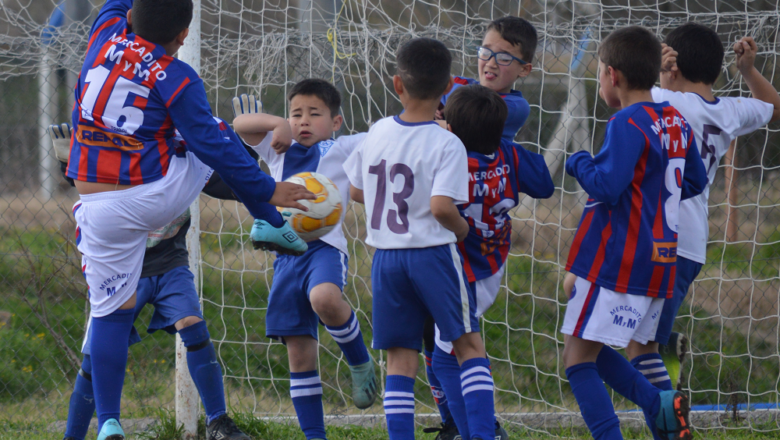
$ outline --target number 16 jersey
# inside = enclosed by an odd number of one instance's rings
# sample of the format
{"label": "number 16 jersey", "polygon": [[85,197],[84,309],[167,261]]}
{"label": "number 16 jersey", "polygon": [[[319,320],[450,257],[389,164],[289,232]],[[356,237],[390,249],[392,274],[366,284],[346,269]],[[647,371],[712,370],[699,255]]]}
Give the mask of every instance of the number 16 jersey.
{"label": "number 16 jersey", "polygon": [[457,242],[455,234],[442,226],[432,214],[430,206],[432,196],[444,196],[452,198],[456,204],[468,203],[468,160],[465,147],[455,135],[442,128],[434,121],[408,123],[395,116],[380,120],[374,124],[361,144],[350,156],[343,166],[353,187],[363,190],[366,212],[367,244],[379,249],[404,249],[433,247]]}
{"label": "number 16 jersey", "polygon": [[92,29],[86,56],[76,89],[76,104],[73,114],[74,135],[72,139],[67,176],[82,181],[138,185],[153,182],[166,175],[170,159],[174,152],[174,125],[167,110],[189,84],[202,87],[200,78],[189,65],[166,54],[163,47],[147,41],[128,31],[126,13],[133,1],[124,0],[106,3]]}

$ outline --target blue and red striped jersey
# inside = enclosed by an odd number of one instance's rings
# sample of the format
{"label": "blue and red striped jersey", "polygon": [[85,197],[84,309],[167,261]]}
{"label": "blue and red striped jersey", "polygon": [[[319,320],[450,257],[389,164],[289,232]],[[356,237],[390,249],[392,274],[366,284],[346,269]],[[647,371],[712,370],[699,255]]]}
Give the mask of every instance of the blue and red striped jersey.
{"label": "blue and red striped jersey", "polygon": [[134,185],[151,183],[165,177],[177,144],[174,140],[174,127],[179,130],[187,145],[187,149],[220,174],[253,216],[262,218],[267,209],[258,205],[269,201],[275,189],[275,183],[271,177],[263,174],[249,154],[241,145],[223,134],[213,117],[201,79],[189,65],[168,55],[163,47],[133,34],[128,27],[127,12],[133,5],[133,0],[107,0],[91,29],[86,58],[75,91],[76,104],[72,116],[74,132],[72,137],[67,176],[79,181]]}
{"label": "blue and red striped jersey", "polygon": [[[530,105],[525,99],[520,91],[515,90],[511,90],[508,94],[499,94],[504,100],[508,108],[508,114],[502,135],[502,139],[508,142],[513,142],[515,137],[526,121],[530,113]],[[478,80],[456,76],[454,79],[454,85],[450,92],[442,97],[440,105],[444,106],[449,96],[458,88],[465,85],[479,84]]]}
{"label": "blue and red striped jersey", "polygon": [[468,151],[469,179],[469,203],[457,206],[470,225],[470,230],[466,239],[458,244],[464,263],[464,269],[470,283],[487,278],[496,273],[505,262],[511,245],[511,219],[508,212],[518,204],[519,193],[523,192],[535,198],[548,198],[553,194],[554,186],[544,159],[541,155],[529,152],[520,145],[502,140],[502,144],[496,152],[490,155],[486,155],[472,151]]}
{"label": "blue and red striped jersey", "polygon": [[663,298],[671,298],[675,278],[679,201],[702,193],[707,182],[706,173],[690,126],[669,102],[653,103],[642,102],[630,106],[616,113],[608,122],[604,144],[595,158],[583,151],[574,154],[566,164],[566,172],[575,177],[589,196],[569,253],[566,270],[597,285],[617,292]]}

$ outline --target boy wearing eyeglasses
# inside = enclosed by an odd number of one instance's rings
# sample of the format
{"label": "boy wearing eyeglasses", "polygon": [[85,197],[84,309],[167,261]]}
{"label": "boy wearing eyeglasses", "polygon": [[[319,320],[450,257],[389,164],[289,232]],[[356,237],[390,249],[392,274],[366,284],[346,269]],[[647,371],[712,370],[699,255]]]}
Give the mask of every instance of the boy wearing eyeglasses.
{"label": "boy wearing eyeglasses", "polygon": [[463,77],[454,76],[454,85],[451,92],[443,96],[437,118],[443,120],[443,108],[451,94],[460,86],[472,84],[479,84],[499,93],[506,103],[509,110],[502,139],[511,143],[529,115],[530,107],[520,91],[512,89],[516,79],[526,77],[530,74],[538,39],[536,30],[532,24],[523,18],[512,16],[508,16],[492,21],[489,25],[481,45],[477,48],[479,80]]}
{"label": "boy wearing eyeglasses", "polygon": [[[436,119],[444,119],[443,110],[448,98],[460,87],[473,84],[479,84],[498,93],[506,103],[508,111],[502,134],[502,142],[511,143],[529,115],[530,107],[520,91],[512,89],[516,79],[528,76],[532,69],[532,62],[537,44],[537,32],[533,25],[523,18],[508,16],[496,20],[490,23],[481,45],[477,48],[479,80],[455,76],[452,90],[442,97],[440,107],[436,114]],[[432,361],[435,344],[434,324],[430,318],[426,323],[424,338],[426,369],[432,393],[439,409],[442,419],[441,427],[426,428],[424,432],[439,432],[435,440],[451,440],[460,434],[449,409],[448,402],[440,381],[433,372]],[[497,424],[496,437],[503,440],[508,438],[506,431]],[[496,292],[481,302],[487,307],[495,300]],[[469,283],[478,281],[474,274],[469,274]],[[494,274],[499,271],[496,266]]]}

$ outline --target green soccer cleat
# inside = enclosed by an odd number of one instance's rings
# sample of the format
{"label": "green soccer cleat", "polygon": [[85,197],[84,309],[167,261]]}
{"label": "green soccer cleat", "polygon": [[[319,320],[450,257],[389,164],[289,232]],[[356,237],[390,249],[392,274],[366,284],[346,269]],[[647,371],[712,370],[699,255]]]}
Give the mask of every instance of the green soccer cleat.
{"label": "green soccer cleat", "polygon": [[425,433],[438,433],[434,440],[462,440],[457,427],[450,417],[449,423],[441,423],[441,427],[434,427],[424,428],[423,431]]}
{"label": "green soccer cleat", "polygon": [[678,391],[670,390],[660,392],[661,405],[660,403],[660,409],[655,421],[656,428],[658,433],[661,438],[671,440],[691,440],[692,436],[690,428],[689,415],[690,409],[687,396]]}
{"label": "green soccer cleat", "polygon": [[369,356],[369,361],[363,364],[353,366],[349,366],[352,378],[352,392],[353,402],[358,409],[368,409],[374,402],[378,394],[378,386],[373,361]]}
{"label": "green soccer cleat", "polygon": [[98,435],[97,440],[125,440],[125,436],[122,427],[116,419],[111,418],[106,421],[103,425]]}
{"label": "green soccer cleat", "polygon": [[259,219],[255,219],[250,235],[254,249],[262,249],[268,251],[274,251],[280,254],[299,256],[304,254],[308,248],[307,244],[296,234],[287,221],[280,228],[276,228],[266,221]]}
{"label": "green soccer cleat", "polygon": [[680,382],[683,362],[688,350],[688,340],[686,336],[676,332],[672,332],[667,345],[659,345],[659,352],[669,375],[672,385],[672,389],[677,389]]}

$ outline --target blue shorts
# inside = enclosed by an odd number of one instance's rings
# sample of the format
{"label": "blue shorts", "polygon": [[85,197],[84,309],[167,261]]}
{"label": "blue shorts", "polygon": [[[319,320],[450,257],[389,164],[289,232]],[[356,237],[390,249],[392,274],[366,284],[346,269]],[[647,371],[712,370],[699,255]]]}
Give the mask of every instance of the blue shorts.
{"label": "blue shorts", "polygon": [[333,283],[343,291],[346,284],[348,256],[332,246],[320,240],[309,242],[309,250],[301,256],[278,255],[274,263],[274,272],[266,316],[266,337],[283,340],[283,336],[299,336],[310,335],[317,340],[319,318],[312,308],[309,298],[310,291],[318,285],[325,283]]}
{"label": "blue shorts", "polygon": [[[193,275],[187,266],[180,266],[160,275],[140,279],[137,289],[137,300],[134,312],[134,322],[138,317],[146,304],[154,305],[155,310],[147,329],[148,334],[159,330],[164,330],[171,334],[176,334],[174,324],[181,319],[192,316],[203,319],[198,295],[195,288]],[[91,325],[89,324],[82,349],[82,354],[90,355]],[[134,325],[129,338],[130,346],[141,341],[140,336]]]}
{"label": "blue shorts", "polygon": [[440,339],[449,343],[467,333],[480,331],[476,313],[476,302],[462,268],[462,261],[456,246],[451,244],[427,248],[407,249],[377,250],[373,258],[372,271],[373,303],[373,326],[374,330],[372,348],[377,349],[400,347],[421,351],[424,326],[427,316],[432,316],[440,331]]}
{"label": "blue shorts", "polygon": [[690,287],[702,268],[702,264],[679,256],[677,258],[675,283],[672,298],[666,299],[662,311],[658,327],[654,341],[664,345],[668,343],[672,331],[673,325],[679,310]]}

